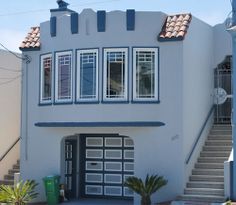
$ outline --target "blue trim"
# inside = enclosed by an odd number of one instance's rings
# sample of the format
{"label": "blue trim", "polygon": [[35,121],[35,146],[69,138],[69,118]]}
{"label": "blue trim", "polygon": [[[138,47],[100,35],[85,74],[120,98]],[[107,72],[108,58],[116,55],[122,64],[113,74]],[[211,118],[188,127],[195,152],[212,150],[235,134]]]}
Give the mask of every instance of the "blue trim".
{"label": "blue trim", "polygon": [[[38,106],[42,106],[51,105],[53,104],[53,65],[54,67],[53,62],[53,53],[51,52],[47,52],[49,53],[44,53],[39,55],[39,101]],[[41,69],[42,62],[41,60],[42,56],[46,56],[44,55],[51,55],[52,62],[51,63],[51,98],[50,102],[49,100],[45,102],[42,101],[41,96],[41,78],[42,80],[41,72],[42,74]]]}
{"label": "blue trim", "polygon": [[[120,46],[122,47],[103,47],[102,50],[102,93],[101,97],[102,95],[101,103],[106,104],[128,104],[129,102],[129,52],[130,54],[129,50],[129,47],[124,47]],[[119,99],[121,100],[112,100],[114,99],[109,100],[105,100],[104,97],[104,71],[105,67],[104,62],[105,53],[105,49],[127,49],[127,86],[126,84],[127,88],[127,100]]]}
{"label": "blue trim", "polygon": [[55,37],[56,35],[56,30],[57,18],[54,16],[50,18],[50,31],[51,37]]}
{"label": "blue trim", "polygon": [[[100,55],[99,56],[100,51],[99,47],[95,48],[83,48],[77,49],[75,50],[76,54],[75,59],[76,57],[75,64],[75,85],[76,83],[75,88],[75,104],[98,104],[100,103],[99,98],[99,77],[100,79],[99,75],[100,71],[99,73],[99,61],[100,63],[99,59]],[[77,58],[78,60],[78,52],[76,52],[81,50],[83,51],[86,50],[97,50],[98,57],[97,55],[98,66],[97,71],[98,69],[98,80],[97,85],[98,87],[97,100],[78,100],[77,89],[77,83],[80,81],[77,79],[77,75],[78,69],[77,70],[78,63]]]}
{"label": "blue trim", "polygon": [[101,11],[97,11],[97,31],[100,32],[105,32],[106,22],[106,11],[102,10]]}
{"label": "blue trim", "polygon": [[70,12],[76,12],[72,10],[67,8],[58,8],[56,9],[50,9],[51,14],[52,12],[56,12],[67,11]]}
{"label": "blue trim", "polygon": [[233,167],[234,161],[229,161],[229,165],[230,179],[230,199],[233,199],[234,188],[233,187]]}
{"label": "blue trim", "polygon": [[[132,70],[132,75],[131,92],[132,90],[131,103],[134,104],[160,104],[160,48],[156,46],[133,46],[132,49]],[[158,88],[157,89],[158,94],[157,99],[152,100],[145,100],[139,99],[141,100],[134,99],[133,86],[134,88],[134,80],[137,80],[133,78],[134,74],[134,68],[133,70],[134,64],[134,58],[133,60],[134,50],[136,48],[140,48],[149,49],[156,48],[157,50],[157,63],[158,61],[157,67],[157,71],[158,77],[157,75],[158,81],[158,85],[157,83]]]}
{"label": "blue trim", "polygon": [[[54,54],[54,91],[53,89],[54,96],[53,105],[72,104],[73,104],[73,91],[74,93],[73,86],[74,88],[73,82],[74,84],[73,75],[73,49],[68,49],[70,50],[65,50],[55,51]],[[60,99],[56,101],[56,63],[57,65],[56,61],[57,61],[56,55],[57,53],[61,53],[64,52],[71,52],[71,81],[72,81],[71,84],[71,98],[70,100],[66,100]]]}
{"label": "blue trim", "polygon": [[126,26],[128,31],[134,31],[135,29],[135,10],[133,9],[128,9],[130,10],[126,10]]}
{"label": "blue trim", "polygon": [[188,164],[195,149],[200,139],[205,128],[207,123],[210,118],[210,117],[212,114],[214,110],[214,105],[213,105],[208,113],[208,114],[202,126],[201,127],[199,134],[197,136],[197,138],[196,138],[194,143],[191,149],[185,162],[185,164]]}
{"label": "blue trim", "polygon": [[159,34],[157,40],[160,42],[165,42],[178,41],[183,41],[184,39],[184,37],[178,37],[166,38],[160,37]]}
{"label": "blue trim", "polygon": [[129,122],[41,122],[35,123],[35,126],[40,127],[155,127],[164,126],[165,124],[165,123],[157,121],[133,121]]}
{"label": "blue trim", "polygon": [[23,48],[19,47],[19,50],[24,51],[39,51],[40,49],[40,47],[30,48]]}
{"label": "blue trim", "polygon": [[73,34],[77,34],[78,32],[78,23],[79,17],[78,13],[74,13],[76,12],[72,13],[71,14],[71,33]]}

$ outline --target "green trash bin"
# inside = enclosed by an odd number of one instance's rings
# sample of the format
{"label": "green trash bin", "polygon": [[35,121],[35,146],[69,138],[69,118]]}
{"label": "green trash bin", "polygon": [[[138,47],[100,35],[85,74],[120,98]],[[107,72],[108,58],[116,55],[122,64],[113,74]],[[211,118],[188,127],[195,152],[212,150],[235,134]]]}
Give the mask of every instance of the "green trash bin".
{"label": "green trash bin", "polygon": [[43,178],[46,194],[47,200],[48,205],[55,205],[59,203],[59,190],[60,176],[56,175],[50,175],[52,176],[47,176]]}

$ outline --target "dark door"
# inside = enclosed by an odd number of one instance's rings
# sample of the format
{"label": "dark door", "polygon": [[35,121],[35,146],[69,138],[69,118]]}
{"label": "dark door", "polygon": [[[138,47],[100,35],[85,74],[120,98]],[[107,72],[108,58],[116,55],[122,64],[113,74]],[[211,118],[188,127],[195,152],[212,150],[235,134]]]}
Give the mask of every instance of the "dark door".
{"label": "dark door", "polygon": [[221,92],[223,91],[225,93],[226,97],[224,97],[224,100],[220,103],[216,103],[215,110],[215,115],[214,120],[216,124],[230,124],[231,122],[232,101],[232,88],[231,84],[232,74],[232,56],[227,56],[222,63],[218,65],[218,66],[215,70],[215,90]]}
{"label": "dark door", "polygon": [[69,196],[69,198],[72,198],[76,197],[76,156],[77,150],[76,152],[77,144],[77,140],[66,140],[65,143],[65,175],[66,191]]}

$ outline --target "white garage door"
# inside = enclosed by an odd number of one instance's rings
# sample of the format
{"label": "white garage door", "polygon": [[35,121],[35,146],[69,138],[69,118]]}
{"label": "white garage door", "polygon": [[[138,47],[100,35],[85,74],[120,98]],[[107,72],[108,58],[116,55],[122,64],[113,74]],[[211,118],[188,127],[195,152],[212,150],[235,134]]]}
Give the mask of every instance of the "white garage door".
{"label": "white garage door", "polygon": [[122,136],[117,135],[115,136],[98,136],[94,135],[92,136],[84,136],[81,144],[84,154],[81,165],[84,169],[83,173],[84,177],[83,190],[83,195],[87,197],[106,197],[129,198],[133,196],[133,192],[126,187],[123,186],[125,179],[130,176],[133,176],[134,170],[134,147],[132,139]]}

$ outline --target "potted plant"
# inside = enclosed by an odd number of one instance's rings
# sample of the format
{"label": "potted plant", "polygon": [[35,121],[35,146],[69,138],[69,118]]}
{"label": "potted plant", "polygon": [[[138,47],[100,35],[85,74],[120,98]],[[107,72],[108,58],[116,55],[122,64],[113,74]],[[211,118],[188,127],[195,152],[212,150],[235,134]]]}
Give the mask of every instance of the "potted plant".
{"label": "potted plant", "polygon": [[21,181],[14,186],[6,185],[0,185],[0,204],[1,202],[3,203],[17,205],[24,205],[28,203],[37,197],[38,193],[37,194],[34,190],[37,185],[34,180],[28,180],[24,182],[22,181]]}
{"label": "potted plant", "polygon": [[162,187],[166,185],[168,181],[163,178],[163,176],[153,175],[151,176],[147,175],[145,181],[141,181],[143,180],[141,178],[133,177],[128,177],[125,182],[124,185],[126,186],[133,191],[141,196],[141,205],[151,205],[151,195],[157,191]]}

